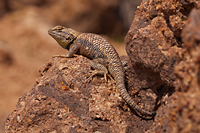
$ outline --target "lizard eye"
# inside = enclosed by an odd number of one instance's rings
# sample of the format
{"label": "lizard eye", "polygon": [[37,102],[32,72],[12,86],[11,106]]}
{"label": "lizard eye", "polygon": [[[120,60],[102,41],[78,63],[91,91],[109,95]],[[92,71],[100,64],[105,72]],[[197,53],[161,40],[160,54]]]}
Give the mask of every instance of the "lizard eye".
{"label": "lizard eye", "polygon": [[57,30],[59,31],[57,32],[62,32],[62,28],[61,28]]}

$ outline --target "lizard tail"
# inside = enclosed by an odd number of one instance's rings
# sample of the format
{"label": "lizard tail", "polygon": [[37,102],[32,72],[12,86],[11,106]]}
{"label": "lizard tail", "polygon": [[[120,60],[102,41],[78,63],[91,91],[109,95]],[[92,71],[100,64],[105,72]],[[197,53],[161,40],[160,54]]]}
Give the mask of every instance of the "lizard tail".
{"label": "lizard tail", "polygon": [[129,105],[135,110],[141,114],[145,116],[155,116],[156,114],[156,112],[150,112],[143,109],[137,105],[128,93],[125,87],[124,80],[125,79],[121,77],[123,76],[114,76],[116,77],[115,79],[117,86],[118,89],[122,97],[128,104]]}

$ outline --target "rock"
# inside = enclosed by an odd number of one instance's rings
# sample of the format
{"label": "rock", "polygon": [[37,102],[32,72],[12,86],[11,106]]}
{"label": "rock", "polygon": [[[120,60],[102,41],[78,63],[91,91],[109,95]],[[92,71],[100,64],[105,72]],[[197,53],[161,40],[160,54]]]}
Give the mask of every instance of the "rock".
{"label": "rock", "polygon": [[[166,2],[146,1],[144,0],[138,8],[136,12],[135,17],[131,26],[125,38],[125,42],[127,45],[126,49],[131,61],[131,66],[136,66],[140,68],[149,69],[147,70],[152,72],[146,74],[149,80],[145,80],[146,86],[150,87],[154,86],[159,83],[169,88],[173,86],[173,82],[176,78],[173,72],[174,65],[180,61],[180,56],[182,49],[182,45],[180,39],[180,31],[183,27],[186,19],[187,19],[187,15],[184,14],[184,11],[181,12],[183,5],[181,2],[173,2],[173,0]],[[153,80],[151,75],[155,76]]]}
{"label": "rock", "polygon": [[155,119],[155,121],[152,127],[147,133],[156,132],[164,132],[169,133],[173,132],[188,133],[195,133],[200,132],[200,80],[199,76],[200,70],[199,71],[200,65],[200,33],[199,35],[200,27],[200,10],[192,9],[189,16],[181,35],[182,36],[183,44],[186,48],[183,54],[183,58],[181,62],[175,66],[174,72],[177,77],[174,83],[175,89],[177,92],[172,95],[166,102],[166,105],[158,109],[158,113],[159,112]]}
{"label": "rock", "polygon": [[200,34],[200,10],[194,9],[191,12],[187,22],[183,30],[182,35],[183,45],[186,46],[186,49],[183,54],[184,54],[184,58],[183,59],[175,68],[175,73],[177,76],[177,78],[174,84],[175,84],[177,90],[180,91],[186,91],[194,87],[194,88],[198,88],[196,83],[198,83],[200,71],[199,72],[200,54],[199,50]]}
{"label": "rock", "polygon": [[[15,110],[8,116],[6,121],[5,132],[9,133],[12,132],[34,132],[32,131],[41,132],[103,132],[107,133],[114,132],[143,132],[151,126],[153,120],[149,120],[147,121],[140,118],[130,111],[128,107],[119,95],[115,83],[110,80],[106,83],[103,77],[99,76],[94,76],[90,83],[86,83],[86,81],[89,76],[88,72],[90,71],[89,60],[85,57],[80,56],[72,58],[53,58],[40,69],[40,77],[36,81],[36,83],[32,89],[21,97],[18,102]],[[126,59],[126,56],[121,58]]]}
{"label": "rock", "polygon": [[[199,15],[198,11],[191,12],[189,19],[188,17],[190,12],[194,7],[199,8],[200,4],[196,1],[176,1],[172,0],[168,1],[154,1],[152,0],[148,1],[144,0],[138,8],[136,12],[135,17],[126,37],[125,41],[127,45],[126,49],[130,60],[128,64],[127,74],[129,94],[134,94],[135,93],[139,94],[142,92],[146,95],[148,90],[151,97],[156,99],[155,101],[151,100],[150,105],[158,109],[153,124],[147,132],[149,133],[154,132],[164,132],[168,133],[173,132],[200,132],[199,127],[199,100],[200,102],[199,95],[199,66],[198,62],[199,52]],[[146,100],[147,95],[141,96]]]}

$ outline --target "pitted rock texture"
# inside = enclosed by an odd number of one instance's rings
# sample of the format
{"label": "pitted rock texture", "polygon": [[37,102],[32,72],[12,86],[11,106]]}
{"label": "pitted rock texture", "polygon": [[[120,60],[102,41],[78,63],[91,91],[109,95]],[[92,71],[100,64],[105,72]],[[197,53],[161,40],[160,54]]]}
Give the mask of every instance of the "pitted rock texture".
{"label": "pitted rock texture", "polygon": [[[181,33],[182,29],[185,25],[185,21],[187,20],[188,15],[192,8],[196,7],[200,7],[199,1],[183,1],[171,0],[167,1],[155,0],[143,0],[140,6],[138,6],[133,22],[125,38],[125,43],[127,44],[126,51],[129,56],[131,61],[130,66],[136,66],[146,68],[152,73],[146,76],[150,79],[146,81],[146,86],[151,87],[161,83],[161,85],[168,86],[168,88],[173,87],[173,82],[176,77],[173,72],[174,65],[176,65],[181,59],[182,48]],[[151,80],[151,74],[156,75],[158,80]],[[134,79],[130,81],[130,82],[134,83]]]}
{"label": "pitted rock texture", "polygon": [[[57,132],[61,133],[68,132],[72,133],[75,132],[106,132],[104,133],[117,132],[125,133],[132,132],[144,132],[150,127],[154,120],[145,120],[138,117],[135,113],[130,111],[129,107],[125,104],[117,90],[115,83],[110,79],[106,83],[104,78],[100,76],[94,76],[92,80],[88,83],[86,81],[90,74],[87,74],[91,71],[88,58],[81,56],[77,57],[69,58],[53,58],[40,69],[41,76],[36,80],[36,83],[32,89],[21,97],[18,102],[15,110],[8,116],[6,121],[5,132],[9,133],[12,132]],[[126,57],[122,57],[124,60]]]}
{"label": "pitted rock texture", "polygon": [[175,67],[174,73],[175,73],[177,77],[174,83],[175,88],[176,92],[167,100],[165,101],[166,105],[158,109],[159,115],[155,116],[155,121],[152,127],[148,132],[149,133],[155,132],[176,133],[199,133],[200,131],[200,75],[199,77],[200,69],[200,32],[200,9],[193,9],[190,14],[181,35],[182,36],[183,44],[186,48],[183,54],[183,60],[178,63]]}
{"label": "pitted rock texture", "polygon": [[199,28],[199,15],[198,11],[191,11],[195,8],[200,8],[200,4],[198,0],[188,1],[178,1],[172,0],[168,1],[152,0],[147,1],[143,0],[135,14],[135,17],[131,26],[126,36],[125,41],[127,45],[126,49],[130,59],[128,66],[127,73],[128,80],[127,84],[130,94],[139,93],[143,91],[152,91],[150,96],[154,97],[157,101],[157,114],[154,119],[154,123],[148,131],[148,133],[157,132],[165,133],[178,132],[200,132],[199,127],[199,104],[199,69]]}
{"label": "pitted rock texture", "polygon": [[177,76],[177,78],[174,84],[175,84],[177,90],[180,91],[186,91],[189,89],[194,88],[198,88],[197,84],[200,80],[200,69],[199,71],[200,65],[199,67],[200,61],[200,17],[200,10],[194,9],[191,12],[186,24],[183,30],[182,35],[183,44],[186,48],[186,49],[183,54],[184,58],[183,59],[175,68],[175,73]]}

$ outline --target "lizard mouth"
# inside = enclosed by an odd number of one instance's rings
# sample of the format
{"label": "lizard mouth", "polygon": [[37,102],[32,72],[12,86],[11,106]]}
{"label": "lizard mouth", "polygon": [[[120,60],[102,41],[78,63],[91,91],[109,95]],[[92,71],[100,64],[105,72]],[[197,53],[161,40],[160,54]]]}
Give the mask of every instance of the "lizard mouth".
{"label": "lizard mouth", "polygon": [[48,32],[48,34],[52,36],[55,35],[54,31],[51,29],[49,29]]}
{"label": "lizard mouth", "polygon": [[65,37],[61,35],[63,34],[61,34],[52,29],[50,29],[49,31],[48,29],[48,34],[54,38],[57,39],[55,38],[60,38]]}

